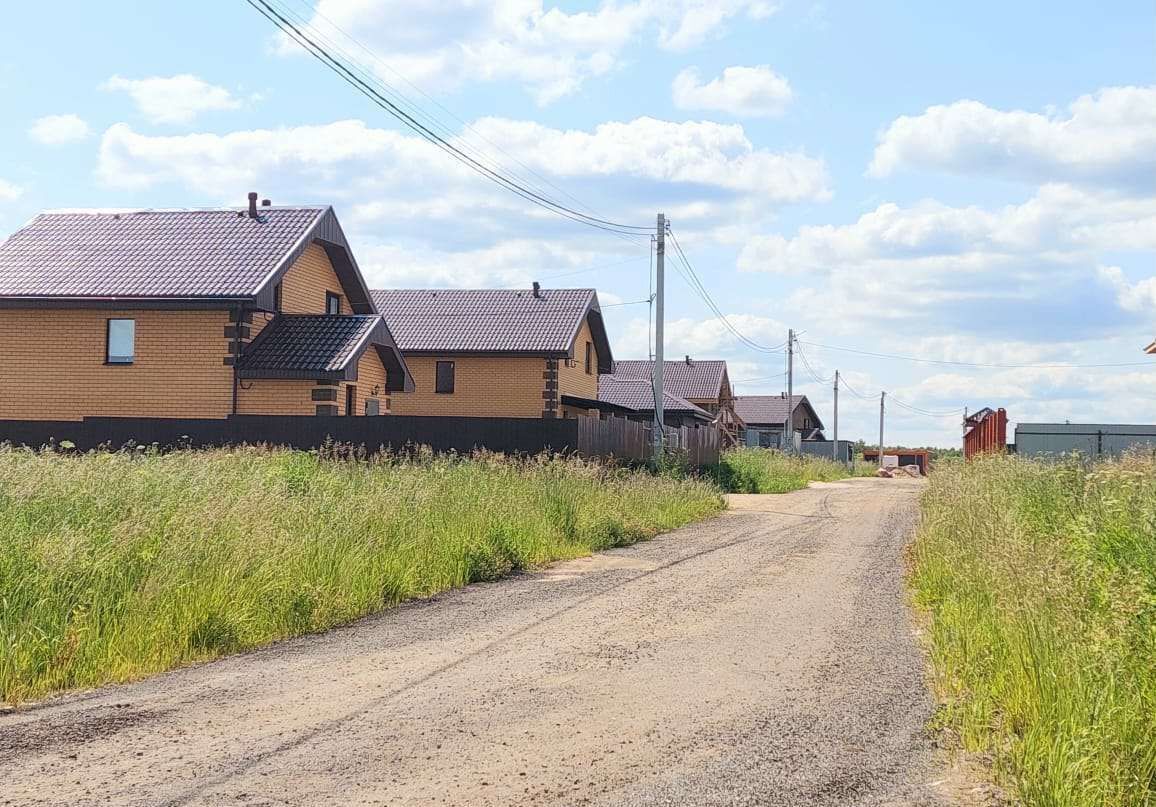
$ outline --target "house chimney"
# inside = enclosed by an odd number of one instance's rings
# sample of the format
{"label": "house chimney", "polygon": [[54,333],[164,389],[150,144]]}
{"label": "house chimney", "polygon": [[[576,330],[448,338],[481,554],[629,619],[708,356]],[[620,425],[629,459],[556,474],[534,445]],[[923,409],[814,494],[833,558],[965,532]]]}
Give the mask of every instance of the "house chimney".
{"label": "house chimney", "polygon": [[538,281],[534,281],[532,285],[533,289],[533,295],[536,299],[541,297],[540,289],[540,285]]}
{"label": "house chimney", "polygon": [[255,192],[248,192],[248,214],[250,218],[256,219],[258,215],[257,212],[257,204],[258,194]]}
{"label": "house chimney", "polygon": [[685,355],[685,362],[687,366],[692,366],[693,364],[691,357],[690,357],[689,354]]}
{"label": "house chimney", "polygon": [[266,207],[270,207],[271,205],[271,200],[267,198],[261,200],[261,206]]}

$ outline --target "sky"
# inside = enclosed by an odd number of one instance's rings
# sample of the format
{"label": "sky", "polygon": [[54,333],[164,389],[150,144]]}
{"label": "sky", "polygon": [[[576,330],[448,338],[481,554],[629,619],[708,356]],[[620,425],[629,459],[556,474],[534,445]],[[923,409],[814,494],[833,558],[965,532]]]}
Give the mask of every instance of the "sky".
{"label": "sky", "polygon": [[[787,329],[801,333],[795,381],[831,429],[833,371],[842,373],[839,437],[878,440],[879,391],[888,392],[887,444],[958,446],[962,408],[1005,407],[1016,421],[1156,423],[1156,359],[1141,352],[1156,335],[1156,11],[1151,2],[836,3],[805,0],[643,0],[551,4],[536,0],[267,0],[334,52],[365,71],[384,93],[480,162],[582,212],[643,228],[663,212],[699,279],[741,341],[682,276],[675,251],[668,248],[665,345],[668,357],[725,358],[738,395],[783,392]],[[242,206],[250,189],[278,204],[333,204],[372,287],[597,287],[616,358],[645,358],[649,346],[650,242],[573,223],[517,198],[416,135],[282,35],[244,0],[181,3],[14,4],[0,61],[0,234],[7,235],[45,209]]]}

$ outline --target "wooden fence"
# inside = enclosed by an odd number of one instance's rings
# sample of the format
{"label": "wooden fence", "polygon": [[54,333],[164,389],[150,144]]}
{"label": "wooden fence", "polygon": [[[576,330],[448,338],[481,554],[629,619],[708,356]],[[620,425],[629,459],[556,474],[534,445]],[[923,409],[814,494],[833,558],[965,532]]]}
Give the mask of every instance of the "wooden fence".
{"label": "wooden fence", "polygon": [[[644,462],[653,458],[652,424],[617,418],[600,420],[593,418],[579,418],[574,421],[578,427],[577,438],[578,452],[584,456],[614,457],[623,461]],[[690,463],[695,466],[715,465],[719,462],[720,440],[719,430],[715,426],[693,428],[667,426],[665,430],[665,444],[668,450],[685,452]]]}

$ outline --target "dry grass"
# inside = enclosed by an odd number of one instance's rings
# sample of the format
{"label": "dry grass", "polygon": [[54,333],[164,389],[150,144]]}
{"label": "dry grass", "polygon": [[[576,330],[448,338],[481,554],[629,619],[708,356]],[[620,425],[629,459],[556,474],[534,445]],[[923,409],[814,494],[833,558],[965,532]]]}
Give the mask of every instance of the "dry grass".
{"label": "dry grass", "polygon": [[321,630],[408,599],[642,539],[719,511],[723,502],[710,483],[606,468],[590,462],[554,459],[509,460],[495,456],[331,461],[306,452],[252,449],[179,452],[165,455],[110,453],[69,455],[0,448],[0,700],[15,703],[55,691],[126,680],[306,632]]}
{"label": "dry grass", "polygon": [[991,756],[1000,782],[1011,785],[1025,804],[1052,807],[1132,807],[1156,804],[1156,459],[1140,456],[1087,468],[1077,464],[1045,465],[1011,457],[993,457],[970,463],[944,464],[933,477],[924,498],[924,521],[913,551],[912,581],[917,601],[930,615],[930,646],[944,703],[943,721],[969,749]]}

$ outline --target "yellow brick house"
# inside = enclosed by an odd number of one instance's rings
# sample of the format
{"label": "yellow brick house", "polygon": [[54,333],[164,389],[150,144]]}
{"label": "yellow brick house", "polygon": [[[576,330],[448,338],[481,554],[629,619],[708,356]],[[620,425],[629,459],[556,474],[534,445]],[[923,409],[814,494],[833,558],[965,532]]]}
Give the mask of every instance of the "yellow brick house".
{"label": "yellow brick house", "polygon": [[596,292],[592,289],[542,289],[536,283],[532,289],[498,290],[421,289],[417,290],[374,290],[371,296],[386,319],[414,377],[414,390],[393,396],[393,411],[400,415],[539,418],[576,417],[598,409],[598,375],[614,366]]}
{"label": "yellow brick house", "polygon": [[87,417],[221,418],[236,414],[367,415],[388,413],[391,395],[412,387],[412,379],[385,322],[375,306],[332,208],[258,206],[252,193],[246,209],[61,212],[41,214],[0,244],[0,420],[81,420]]}

